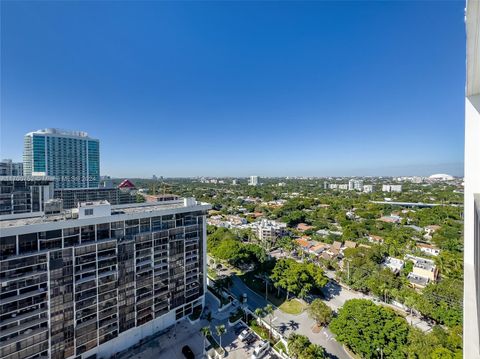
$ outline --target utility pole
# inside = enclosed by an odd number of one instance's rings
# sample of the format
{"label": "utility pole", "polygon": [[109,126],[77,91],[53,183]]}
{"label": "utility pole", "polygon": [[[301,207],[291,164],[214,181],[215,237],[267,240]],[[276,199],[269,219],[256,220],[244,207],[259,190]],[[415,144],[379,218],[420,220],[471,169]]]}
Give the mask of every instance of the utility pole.
{"label": "utility pole", "polygon": [[267,278],[268,277],[264,276],[265,284],[265,299],[268,303],[268,283]]}
{"label": "utility pole", "polygon": [[350,282],[350,269],[349,262],[347,259],[347,278],[349,284]]}

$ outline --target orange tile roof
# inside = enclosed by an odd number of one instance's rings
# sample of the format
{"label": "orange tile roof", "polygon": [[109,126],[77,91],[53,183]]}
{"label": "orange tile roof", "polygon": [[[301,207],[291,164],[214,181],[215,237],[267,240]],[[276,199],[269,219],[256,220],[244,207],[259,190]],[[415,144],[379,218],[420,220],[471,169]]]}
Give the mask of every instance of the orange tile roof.
{"label": "orange tile roof", "polygon": [[296,241],[301,247],[305,248],[309,248],[310,246],[310,245],[309,241],[303,238],[297,238]]}
{"label": "orange tile roof", "polygon": [[300,223],[297,225],[297,229],[303,231],[309,230],[314,228],[313,227],[313,226],[308,225],[305,223]]}

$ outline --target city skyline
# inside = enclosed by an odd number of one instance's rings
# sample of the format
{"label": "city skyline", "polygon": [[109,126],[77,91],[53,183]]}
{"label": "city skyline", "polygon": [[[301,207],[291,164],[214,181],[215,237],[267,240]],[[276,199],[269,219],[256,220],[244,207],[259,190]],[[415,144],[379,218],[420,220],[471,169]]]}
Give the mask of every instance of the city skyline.
{"label": "city skyline", "polygon": [[[2,94],[1,149],[2,157],[21,161],[24,134],[41,128],[54,127],[85,131],[101,141],[101,174],[122,177],[250,176],[298,176],[429,175],[438,172],[461,176],[463,172],[463,117],[465,74],[463,3],[295,3],[204,3],[200,6],[190,3],[96,4],[24,3],[3,2],[2,7]],[[198,162],[200,152],[205,159]],[[426,21],[425,12],[432,17]]]}

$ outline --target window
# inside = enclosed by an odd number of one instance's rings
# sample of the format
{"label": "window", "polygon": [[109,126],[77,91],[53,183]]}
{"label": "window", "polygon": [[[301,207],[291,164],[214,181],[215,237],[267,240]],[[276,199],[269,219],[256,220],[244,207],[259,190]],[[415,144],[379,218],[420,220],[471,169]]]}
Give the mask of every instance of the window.
{"label": "window", "polygon": [[93,209],[85,209],[85,213],[84,211],[85,216],[88,216],[93,215]]}

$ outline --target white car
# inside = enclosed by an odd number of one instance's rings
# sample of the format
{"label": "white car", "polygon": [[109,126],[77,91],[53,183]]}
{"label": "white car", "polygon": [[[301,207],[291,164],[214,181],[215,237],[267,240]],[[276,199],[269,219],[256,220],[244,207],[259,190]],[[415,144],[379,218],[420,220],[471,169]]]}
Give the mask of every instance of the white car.
{"label": "white car", "polygon": [[251,333],[251,331],[247,328],[248,329],[244,329],[240,334],[238,338],[242,341],[243,341],[248,338]]}
{"label": "white car", "polygon": [[269,349],[270,347],[270,343],[267,341],[261,341],[254,349],[251,359],[258,359],[264,356]]}

